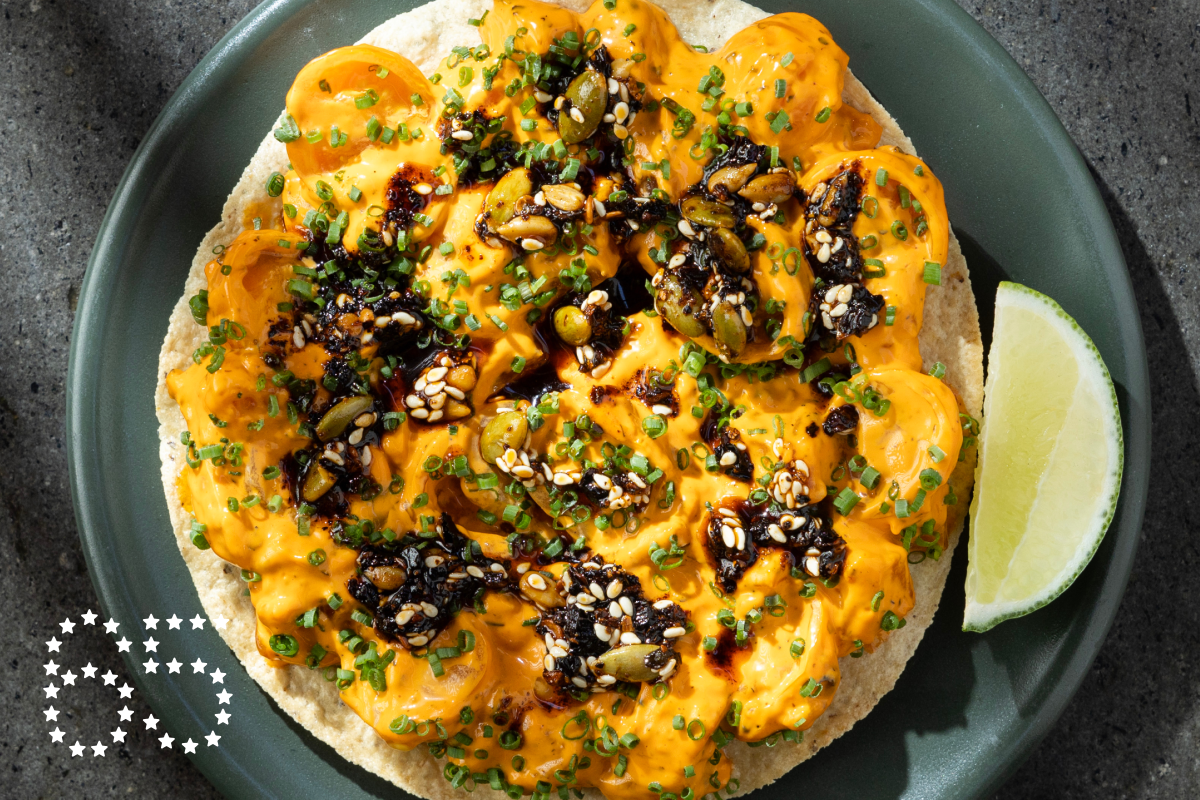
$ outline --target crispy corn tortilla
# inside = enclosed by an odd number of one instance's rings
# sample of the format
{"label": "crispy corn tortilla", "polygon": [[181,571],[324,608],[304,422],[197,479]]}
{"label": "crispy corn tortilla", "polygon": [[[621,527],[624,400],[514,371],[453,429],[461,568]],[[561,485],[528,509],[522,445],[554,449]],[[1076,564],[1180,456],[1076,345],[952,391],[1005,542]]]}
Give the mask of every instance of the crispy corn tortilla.
{"label": "crispy corn tortilla", "polygon": [[[268,197],[264,187],[272,171],[285,171],[288,160],[284,146],[268,133],[224,206],[220,223],[207,234],[194,257],[183,293],[172,314],[160,357],[156,398],[163,483],[177,542],[208,616],[231,619],[221,635],[252,676],[286,713],[348,760],[414,794],[435,800],[460,796],[442,777],[441,765],[420,748],[409,752],[394,751],[340,699],[334,684],[302,666],[275,667],[255,647],[255,613],[235,567],[191,545],[187,532],[190,521],[179,502],[175,482],[185,459],[179,436],[186,426],[177,404],[169,397],[164,379],[171,370],[186,367],[208,332],[193,321],[186,300],[205,286],[204,267],[216,245],[230,242],[249,225],[248,216],[264,215],[263,226],[281,226],[282,201]],[[867,657],[840,660],[842,676],[835,700],[796,746],[751,749],[739,741],[728,748],[743,793],[771,783],[854,726],[893,686],[935,615],[962,527],[973,474],[974,450],[949,479],[961,501],[951,509],[949,545],[940,561],[927,559],[911,568],[917,598],[905,626]],[[966,410],[978,418],[983,398],[982,341],[967,266],[952,231],[948,256],[940,286],[927,290],[924,323],[918,342],[927,367],[940,360],[947,368],[945,379],[954,388]],[[428,75],[453,46],[478,42],[478,31],[465,22],[490,7],[490,0],[438,0],[384,22],[360,41],[402,53]],[[686,40],[716,48],[738,31],[768,14],[739,0],[658,0]],[[853,75],[847,75],[843,98],[852,107],[870,114],[883,126],[883,142],[915,155],[912,143],[886,111]],[[561,0],[563,5],[580,12],[589,5],[588,0]],[[599,799],[599,790],[590,789],[588,795]]]}

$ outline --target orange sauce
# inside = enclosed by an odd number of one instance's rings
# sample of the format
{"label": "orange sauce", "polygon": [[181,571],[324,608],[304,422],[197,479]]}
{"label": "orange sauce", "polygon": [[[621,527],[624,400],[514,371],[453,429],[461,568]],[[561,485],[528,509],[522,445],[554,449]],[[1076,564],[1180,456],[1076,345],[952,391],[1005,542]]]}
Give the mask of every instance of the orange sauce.
{"label": "orange sauce", "polygon": [[[948,483],[963,441],[954,391],[922,370],[918,348],[928,264],[946,262],[948,226],[940,184],[922,161],[878,144],[880,127],[841,101],[848,60],[821,23],[803,14],[781,14],[752,25],[711,54],[686,44],[661,10],[639,0],[594,5],[581,15],[528,0],[498,2],[479,28],[488,56],[448,57],[436,86],[401,55],[363,44],[332,51],[303,68],[286,99],[296,135],[287,145],[292,167],[283,178],[284,231],[245,231],[207,269],[207,324],[235,323],[216,369],[210,355],[168,377],[168,388],[184,413],[195,456],[220,451],[184,467],[178,481],[180,496],[214,552],[249,575],[259,652],[280,666],[321,669],[338,682],[342,699],[389,743],[404,750],[429,741],[470,779],[537,793],[595,786],[611,797],[700,796],[727,784],[731,764],[717,752],[716,732],[749,741],[802,735],[836,697],[841,656],[870,654],[914,605],[909,550],[943,546]],[[368,473],[384,491],[370,499],[350,493],[345,517],[403,534],[447,510],[490,557],[506,558],[508,526],[496,519],[511,499],[422,466],[464,455],[476,475],[493,471],[479,452],[479,433],[500,409],[529,406],[495,393],[515,378],[514,361],[531,371],[546,358],[525,303],[513,310],[498,301],[497,286],[512,283],[513,244],[480,241],[475,222],[493,184],[461,185],[438,135],[439,116],[449,92],[504,123],[514,143],[557,141],[556,127],[538,112],[521,110],[534,89],[504,90],[519,74],[516,57],[497,60],[511,35],[517,52],[542,53],[567,34],[607,48],[658,107],[640,112],[628,129],[632,180],[678,199],[703,177],[703,134],[723,107],[755,142],[778,147],[779,164],[797,166],[797,186],[806,195],[848,167],[859,171],[874,214],[858,213],[852,232],[887,273],[867,283],[895,313],[851,341],[859,371],[849,383],[872,388],[890,403],[880,415],[861,408],[853,439],[811,432],[852,388],[825,399],[790,369],[765,382],[745,373],[715,381],[731,406],[746,409],[732,421],[759,477],[764,462],[802,459],[811,473],[804,488],[812,504],[849,489],[860,498],[848,513],[830,517],[847,550],[840,581],[796,577],[781,553],[765,549],[729,596],[719,591],[704,537],[711,506],[760,489],[703,465],[702,389],[679,369],[687,339],[654,316],[636,312],[607,372],[589,376],[571,358],[556,358],[559,406],[531,436],[531,446],[556,470],[573,464],[562,425],[586,414],[613,444],[625,444],[662,472],[643,511],[571,524],[564,533],[639,578],[648,598],[673,600],[685,609],[694,628],[674,642],[680,663],[668,680],[638,684],[634,698],[603,690],[579,702],[547,702],[537,694],[547,645],[526,621],[540,610],[518,593],[489,592],[482,608],[460,611],[429,648],[452,647],[469,630],[475,648],[443,662],[444,675],[353,617],[347,582],[359,576],[356,550],[334,541],[335,519],[303,516],[276,465],[311,443],[298,427],[283,371],[320,384],[329,355],[317,342],[287,348],[282,362],[270,367],[262,357],[271,342],[294,334],[276,329],[280,304],[298,302],[288,283],[320,266],[305,253],[314,211],[343,217],[341,242],[352,259],[364,241],[384,241],[392,176],[405,170],[448,192],[431,194],[407,233],[414,249],[431,248],[410,279],[446,299],[444,276],[458,269],[468,282],[452,294],[482,326],[469,332],[479,380],[468,396],[474,413],[454,424],[423,424],[410,417],[370,445]],[[802,340],[815,278],[804,259],[781,254],[804,250],[804,218],[792,200],[781,220],[747,222],[768,244],[752,252],[750,274],[762,300],[786,303],[780,335]],[[579,237],[592,286],[614,276],[622,262],[640,263],[651,277],[661,266],[647,255],[664,242],[653,227],[622,240],[598,223]],[[672,372],[678,410],[658,436],[644,422],[653,413],[630,390],[651,370]],[[558,275],[583,253],[548,248],[523,254],[529,280],[565,295]],[[729,635],[720,617],[730,610],[736,618],[759,617],[749,644],[720,666],[704,650],[704,640]],[[382,690],[361,677],[355,663],[365,643],[390,653]],[[725,78],[717,110],[704,113],[697,87],[715,65]],[[785,345],[759,337],[734,362],[753,363],[782,357]],[[680,566],[664,571],[649,556],[673,538],[684,551]],[[605,728],[638,740],[611,753],[594,742]],[[856,454],[880,474],[871,489],[847,464]],[[932,474],[938,480],[908,517],[897,517],[897,501],[912,503]],[[530,530],[556,536],[550,517],[532,504]],[[696,122],[683,131],[667,99],[694,113]],[[359,336],[370,320],[362,313],[338,324]],[[847,370],[847,352],[836,348],[825,356],[834,370]],[[577,457],[603,461],[601,441],[593,441]],[[501,733],[510,730],[521,738],[517,750],[501,747]],[[376,344],[358,348],[367,362],[376,356]],[[566,152],[587,161],[586,149],[572,144]]]}

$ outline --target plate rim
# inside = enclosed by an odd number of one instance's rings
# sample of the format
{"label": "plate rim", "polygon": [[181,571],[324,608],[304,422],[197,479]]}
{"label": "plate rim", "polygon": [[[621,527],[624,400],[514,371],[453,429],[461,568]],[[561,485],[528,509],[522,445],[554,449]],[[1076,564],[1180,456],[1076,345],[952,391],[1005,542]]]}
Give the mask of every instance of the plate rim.
{"label": "plate rim", "polygon": [[[1084,680],[1114,622],[1133,564],[1148,494],[1151,439],[1148,360],[1132,280],[1110,216],[1084,158],[1045,98],[1008,52],[954,0],[910,0],[944,22],[946,29],[969,40],[998,80],[1025,101],[1024,112],[1037,124],[1042,136],[1076,181],[1081,204],[1100,222],[1090,226],[1106,277],[1116,282],[1133,326],[1121,340],[1128,385],[1141,388],[1146,400],[1135,405],[1130,394],[1124,394],[1125,467],[1119,506],[1109,533],[1115,540],[1105,577],[1078,644],[1070,654],[1054,686],[1019,735],[992,751],[988,764],[974,775],[973,796],[982,796],[1000,787],[1053,727]],[[130,598],[121,581],[105,569],[104,497],[96,485],[94,427],[89,429],[96,375],[81,366],[95,344],[83,335],[102,321],[110,293],[106,285],[122,269],[125,239],[147,197],[153,177],[146,168],[178,135],[196,101],[215,93],[255,47],[298,12],[318,0],[267,0],[250,11],[202,58],[172,96],[136,148],[102,218],[79,291],[79,302],[73,323],[66,386],[66,435],[68,468],[75,518],[90,578],[103,610],[130,607]],[[240,778],[242,787],[258,784],[234,755],[224,752],[215,765],[210,759],[192,761],[218,789],[234,786],[229,780]],[[141,684],[129,654],[124,655],[132,679]]]}

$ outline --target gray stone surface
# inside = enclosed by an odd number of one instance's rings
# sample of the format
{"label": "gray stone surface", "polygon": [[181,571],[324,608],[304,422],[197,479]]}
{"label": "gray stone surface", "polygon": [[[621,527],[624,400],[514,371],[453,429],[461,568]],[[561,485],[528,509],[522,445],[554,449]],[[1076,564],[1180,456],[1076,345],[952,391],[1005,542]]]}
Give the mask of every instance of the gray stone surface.
{"label": "gray stone surface", "polygon": [[[110,746],[106,757],[72,759],[46,735],[43,662],[57,622],[97,607],[74,528],[65,457],[64,388],[72,316],[87,257],[107,204],[136,146],[168,98],[204,53],[254,4],[252,0],[0,0],[0,91],[4,137],[0,143],[0,270],[6,309],[0,321],[0,601],[8,620],[0,629],[3,654],[0,727],[0,797],[108,796],[207,798],[218,796],[178,750],[159,752],[152,732],[127,723],[128,747]],[[1056,110],[1086,158],[1113,216],[1134,281],[1148,345],[1155,402],[1152,490],[1139,555],[1124,603],[1101,655],[1062,719],[996,798],[1176,798],[1200,796],[1200,674],[1192,667],[1200,654],[1200,607],[1191,591],[1200,563],[1193,526],[1200,513],[1195,486],[1200,475],[1198,368],[1200,364],[1200,201],[1196,200],[1200,176],[1200,5],[1193,3],[960,1],[1021,64]],[[88,681],[57,705],[67,741],[95,741],[95,719],[117,720],[118,704]],[[77,628],[70,647],[89,649],[100,672],[123,667],[100,630]],[[128,705],[141,717],[150,712],[135,696]]]}

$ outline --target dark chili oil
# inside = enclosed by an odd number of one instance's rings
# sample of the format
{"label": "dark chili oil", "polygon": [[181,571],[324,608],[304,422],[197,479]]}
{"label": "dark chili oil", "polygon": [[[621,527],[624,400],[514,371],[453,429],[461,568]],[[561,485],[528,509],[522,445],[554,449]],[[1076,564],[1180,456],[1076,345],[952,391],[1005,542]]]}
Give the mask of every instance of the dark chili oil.
{"label": "dark chili oil", "polygon": [[737,678],[734,670],[736,663],[749,652],[751,645],[750,640],[740,646],[736,643],[736,637],[733,630],[722,626],[716,637],[717,645],[713,650],[705,652],[705,659],[711,670],[715,673],[721,674],[729,680],[736,682]]}
{"label": "dark chili oil", "polygon": [[[740,550],[726,547],[722,538],[720,516],[714,509],[707,526],[706,549],[717,572],[717,585],[727,594],[735,594],[740,577],[757,562],[760,550],[778,550],[784,554],[784,568],[803,567],[806,552],[811,547],[818,548],[819,577],[828,579],[840,574],[846,555],[846,542],[833,530],[831,501],[827,498],[819,503],[789,510],[773,502],[758,507],[743,499],[727,499],[719,505],[734,511],[745,532],[745,547]],[[771,524],[778,524],[784,514],[803,520],[801,526],[794,531],[784,527],[786,542],[780,543],[770,536],[768,529]]]}

